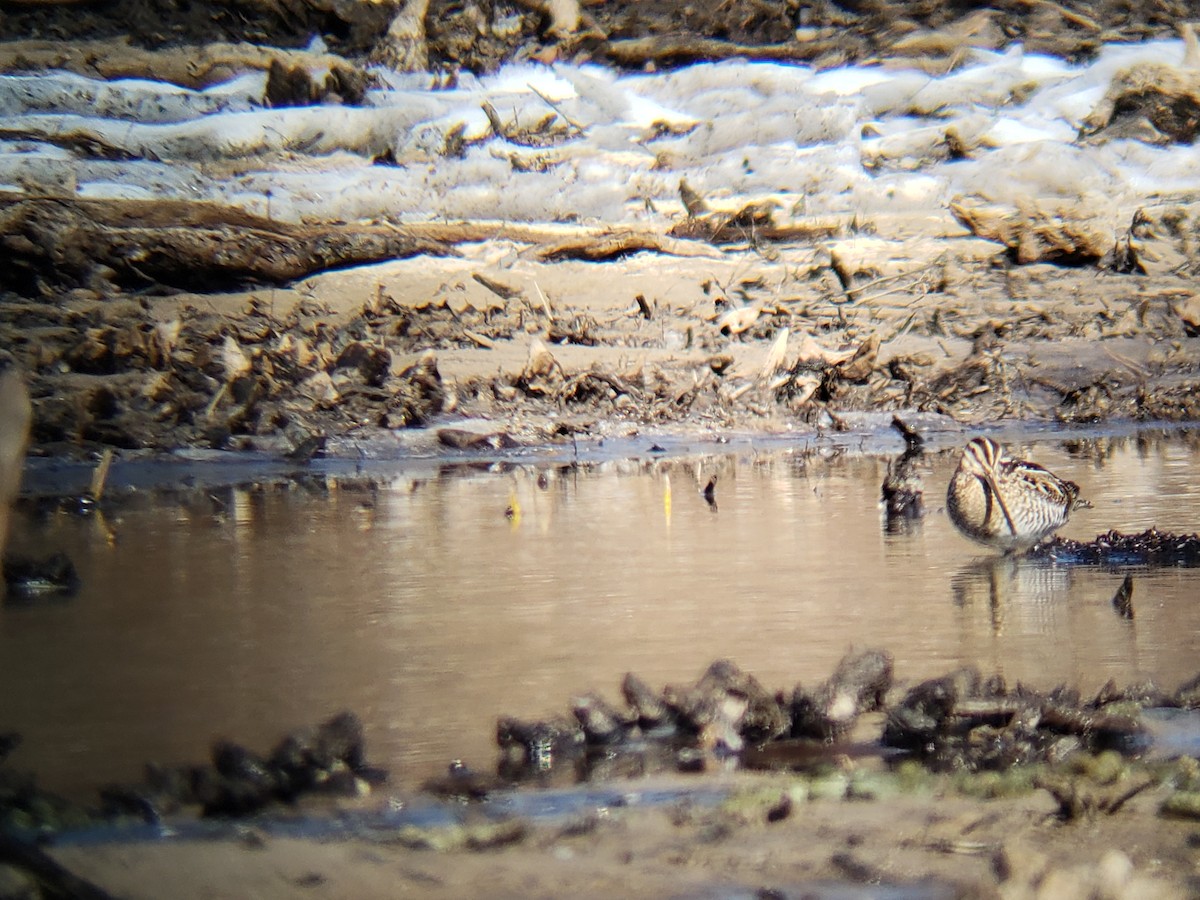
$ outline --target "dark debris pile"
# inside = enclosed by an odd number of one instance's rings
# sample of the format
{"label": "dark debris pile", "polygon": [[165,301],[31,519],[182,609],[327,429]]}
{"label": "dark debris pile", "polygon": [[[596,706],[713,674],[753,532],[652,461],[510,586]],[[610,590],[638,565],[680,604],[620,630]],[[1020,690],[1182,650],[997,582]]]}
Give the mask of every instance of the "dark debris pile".
{"label": "dark debris pile", "polygon": [[884,652],[871,650],[846,657],[828,680],[810,691],[799,684],[789,695],[770,693],[756,678],[726,659],[714,662],[694,686],[669,686],[658,693],[632,672],[626,675],[620,687],[626,704],[620,709],[593,692],[573,698],[571,715],[529,722],[506,717],[498,721],[497,739],[502,752],[496,781],[456,766],[447,779],[428,784],[434,792],[475,798],[505,784],[533,779],[544,782],[562,777],[579,781],[642,775],[650,771],[701,771],[713,761],[734,759],[750,747],[795,739],[826,743],[846,735],[862,713],[878,709],[892,682],[892,658]]}
{"label": "dark debris pile", "polygon": [[[38,304],[9,304],[0,314],[0,335],[10,338],[9,347],[29,375],[34,411],[31,441],[44,452],[74,452],[99,445],[125,449],[207,446],[218,449],[278,449],[311,455],[319,451],[325,435],[364,427],[399,428],[421,425],[448,408],[451,402],[431,350],[418,355],[416,346],[453,346],[463,330],[440,305],[412,310],[384,298],[343,325],[333,325],[333,315],[318,304],[302,304],[285,316],[275,316],[267,303],[254,303],[237,319],[192,307],[184,308],[177,319],[163,324],[138,303],[97,306],[68,312]],[[59,328],[52,340],[45,330]]]}
{"label": "dark debris pile", "polygon": [[[669,66],[764,48],[778,58],[806,61],[818,67],[887,55],[944,55],[969,39],[976,45],[997,49],[1018,41],[1030,52],[1054,54],[1077,60],[1092,55],[1103,41],[1170,36],[1183,4],[1161,0],[1136,4],[1114,0],[1066,0],[1033,8],[1020,0],[999,0],[980,10],[978,4],[846,2],[797,3],[792,0],[728,0],[719,4],[629,0],[580,4],[581,21],[565,35],[552,13],[555,4],[528,2],[465,3],[432,0],[425,15],[423,51],[432,69],[490,71],[509,58],[608,60],[627,66]],[[378,55],[392,17],[403,4],[256,3],[251,5],[220,1],[180,5],[160,0],[136,0],[98,14],[59,4],[23,4],[6,13],[6,29],[11,38],[77,40],[126,36],[134,46],[156,47],[220,41],[304,47],[319,33],[334,52],[353,58]]]}
{"label": "dark debris pile", "polygon": [[1180,535],[1152,528],[1139,534],[1126,534],[1113,530],[1097,536],[1093,541],[1083,542],[1058,537],[1031,550],[1029,557],[1070,564],[1122,566],[1134,565],[1156,567],[1172,566],[1183,567],[1200,567],[1200,534]]}
{"label": "dark debris pile", "polygon": [[1,732],[0,737],[0,835],[13,831],[34,832],[46,829],[54,829],[87,823],[88,815],[85,811],[62,799],[37,789],[35,778],[28,773],[14,769],[6,764],[8,755],[21,744],[21,736],[14,732]]}
{"label": "dark debris pile", "polygon": [[[833,739],[850,731],[861,712],[874,710],[892,683],[892,658],[879,650],[846,657],[829,680],[810,692],[798,684],[790,696],[770,693],[751,675],[727,660],[715,661],[695,685],[686,687],[669,686],[659,695],[634,674],[627,674],[621,687],[628,708],[618,711],[593,693],[577,697],[572,704],[573,719],[555,720],[558,748],[610,747],[634,740],[663,738],[720,755],[734,755],[749,745],[796,737]],[[523,766],[538,771],[554,764],[553,748],[540,739],[543,723],[525,723],[503,718],[498,725],[498,742],[504,750],[508,772],[519,772]]]}
{"label": "dark debris pile", "polygon": [[[626,706],[617,709],[593,693],[574,698],[570,715],[532,722],[501,718],[497,735],[502,754],[498,773],[503,781],[546,780],[558,773],[581,780],[617,774],[642,774],[649,768],[684,771],[702,769],[716,761],[740,758],[748,765],[801,768],[828,762],[852,749],[847,738],[864,713],[883,710],[883,723],[874,753],[892,747],[938,771],[1002,770],[1016,765],[1060,761],[1073,753],[1111,750],[1135,756],[1150,742],[1138,713],[1145,707],[1200,708],[1200,675],[1170,694],[1148,684],[1121,689],[1111,682],[1089,701],[1064,686],[1045,693],[1020,685],[1009,688],[1000,676],[985,678],[971,666],[923,682],[902,693],[894,686],[891,655],[877,649],[846,655],[828,680],[815,687],[772,693],[727,659],[714,662],[695,685],[654,691],[632,673],[621,684]],[[440,790],[456,793],[453,776]],[[459,788],[468,782],[459,771]]]}
{"label": "dark debris pile", "polygon": [[5,765],[7,755],[22,742],[17,733],[0,733],[0,840],[8,836],[22,843],[31,837],[132,817],[156,824],[167,815],[197,811],[209,817],[244,817],[280,804],[292,804],[308,793],[357,798],[388,779],[387,772],[366,762],[363,724],[353,712],[342,712],[319,726],[299,729],[285,736],[266,758],[225,739],[213,745],[210,765],[171,767],[147,764],[142,783],[113,785],[100,789],[101,809],[90,809],[38,788],[34,776]]}
{"label": "dark debris pile", "polygon": [[1148,686],[1123,690],[1110,683],[1093,700],[1083,701],[1078,692],[1061,686],[1045,694],[1019,684],[1010,689],[999,675],[984,679],[974,667],[966,667],[945,676],[925,681],[910,689],[887,713],[881,737],[883,745],[910,751],[936,772],[1002,770],[1018,765],[1060,761],[1075,752],[1098,752],[1111,749],[1133,756],[1146,748],[1149,740],[1136,712],[1143,706],[1179,706],[1179,697],[1191,701],[1196,684],[1185,685],[1176,696],[1167,696]]}
{"label": "dark debris pile", "polygon": [[362,722],[353,712],[343,712],[317,727],[298,730],[286,736],[266,759],[235,743],[220,740],[213,746],[211,765],[168,768],[148,764],[142,784],[109,786],[101,791],[104,813],[109,816],[134,815],[156,822],[162,815],[198,805],[205,816],[243,816],[253,814],[276,802],[290,803],[305,793],[322,792],[342,796],[356,796],[369,785],[385,782],[387,773],[366,763]]}
{"label": "dark debris pile", "polygon": [[0,733],[0,869],[13,874],[0,888],[2,897],[71,898],[75,900],[113,900],[109,893],[67,871],[40,847],[41,841],[57,833],[135,817],[154,824],[172,812],[199,808],[205,816],[238,817],[250,815],[280,802],[291,803],[305,793],[317,792],[356,797],[370,784],[386,781],[386,773],[365,763],[362,723],[354,713],[342,712],[316,728],[301,729],[285,737],[266,760],[236,744],[222,740],[213,747],[211,766],[166,768],[148,764],[144,783],[108,787],[101,791],[103,807],[99,813],[38,788],[33,776],[6,766],[6,758],[22,741],[16,733]]}

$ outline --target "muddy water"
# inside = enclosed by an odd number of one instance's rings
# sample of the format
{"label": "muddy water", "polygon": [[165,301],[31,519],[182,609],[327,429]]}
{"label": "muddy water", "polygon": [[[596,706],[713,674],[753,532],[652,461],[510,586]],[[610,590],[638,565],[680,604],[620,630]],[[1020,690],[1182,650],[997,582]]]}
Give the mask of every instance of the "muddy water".
{"label": "muddy water", "polygon": [[[66,550],[85,582],[76,598],[0,607],[0,729],[17,729],[27,740],[12,762],[37,771],[43,785],[84,796],[101,781],[138,778],[143,761],[201,762],[212,738],[224,735],[265,751],[284,731],[350,707],[368,725],[368,755],[401,785],[415,785],[457,756],[484,770],[494,765],[493,726],[498,713],[532,717],[566,711],[571,693],[596,688],[614,700],[622,673],[633,669],[654,685],[694,680],[713,658],[730,657],[775,689],[824,678],[847,649],[881,645],[894,653],[898,678],[913,681],[967,662],[1043,688],[1066,681],[1090,692],[1111,677],[1122,683],[1149,676],[1170,688],[1200,668],[1200,571],[1135,572],[1134,621],[1119,618],[1110,603],[1124,572],[1060,568],[997,559],[957,535],[941,508],[954,454],[927,454],[923,463],[929,515],[912,529],[888,533],[877,501],[888,460],[797,449],[709,457],[480,471],[459,466],[399,474],[372,485],[348,482],[325,489],[227,489],[126,501],[106,518],[53,517],[21,522],[16,549]],[[1195,531],[1200,525],[1196,440],[1176,438],[1024,445],[1031,457],[1079,483],[1095,508],[1080,512],[1062,534],[1087,539],[1108,528]],[[697,490],[716,474],[715,509]]]}

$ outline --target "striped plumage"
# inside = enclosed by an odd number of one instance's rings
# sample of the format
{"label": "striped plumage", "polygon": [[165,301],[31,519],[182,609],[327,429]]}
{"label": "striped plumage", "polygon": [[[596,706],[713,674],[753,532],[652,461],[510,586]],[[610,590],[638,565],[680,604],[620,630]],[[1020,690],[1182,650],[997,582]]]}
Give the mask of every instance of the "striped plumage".
{"label": "striped plumage", "polygon": [[951,519],[960,531],[972,540],[1008,552],[1027,549],[1065,525],[1073,508],[1090,505],[1079,499],[1079,487],[1072,482],[1059,478],[1040,466],[1008,456],[1002,447],[990,439],[981,437],[971,440],[965,447],[947,492],[947,508]]}

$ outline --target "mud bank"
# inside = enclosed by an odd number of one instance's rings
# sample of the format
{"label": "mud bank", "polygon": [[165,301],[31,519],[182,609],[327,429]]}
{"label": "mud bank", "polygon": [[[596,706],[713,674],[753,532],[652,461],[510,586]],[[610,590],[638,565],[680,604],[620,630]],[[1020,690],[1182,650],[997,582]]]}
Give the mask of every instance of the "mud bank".
{"label": "mud bank", "polygon": [[[991,247],[972,263],[946,259],[955,246],[979,249],[974,239],[958,237],[912,257],[914,267],[950,272],[936,293],[879,298],[868,306],[847,301],[840,286],[813,291],[812,275],[834,281],[832,270],[766,262],[754,254],[690,263],[637,257],[621,262],[530,265],[519,275],[464,260],[394,263],[311,279],[303,288],[206,298],[38,301],[9,298],[0,310],[9,345],[30,373],[35,454],[80,454],[106,447],[167,450],[183,447],[252,450],[312,456],[329,437],[364,438],[415,425],[451,426],[461,418],[488,420],[510,445],[560,442],[681,424],[699,433],[844,430],[847,412],[930,412],[963,430],[1008,420],[1081,423],[1123,419],[1189,421],[1195,419],[1200,346],[1179,303],[1188,290],[1178,277],[1138,277],[1042,265],[1014,269],[994,261]],[[732,336],[721,325],[728,292],[751,298],[755,322]],[[504,277],[506,300],[492,288]]]}
{"label": "mud bank", "polygon": [[[1193,421],[1200,372],[1200,318],[1191,287],[1198,217],[1186,121],[1196,102],[1194,35],[1167,8],[1105,16],[1059,4],[1034,17],[1005,5],[956,20],[948,9],[815,7],[795,16],[784,3],[724,8],[721,16],[657,6],[589,8],[564,32],[538,3],[514,6],[506,36],[482,62],[480,36],[504,31],[499,10],[475,23],[411,3],[434,31],[419,34],[429,66],[452,75],[403,74],[370,59],[382,22],[323,31],[329,47],[272,68],[245,55],[223,58],[219,89],[182,88],[172,67],[206,53],[189,19],[132,39],[156,47],[142,76],[163,79],[151,88],[106,70],[36,82],[25,76],[72,65],[15,42],[3,67],[12,121],[3,163],[5,246],[12,264],[0,277],[0,338],[31,381],[36,454],[80,454],[101,449],[230,448],[312,458],[329,438],[365,436],[465,418],[496,421],[497,441],[544,443],[677,424],[700,432],[841,429],[849,412],[928,412],[969,429],[999,421]],[[626,77],[582,65],[636,45],[675,67],[728,54],[747,61]],[[8,23],[31,36],[76,35],[91,21],[45,3]],[[278,96],[285,71],[330,73],[332,92]],[[291,45],[297,36],[262,8],[262,46]],[[443,27],[468,42],[452,53],[432,33]],[[210,23],[215,38],[233,25],[218,7]],[[813,58],[796,55],[827,38],[832,44]],[[467,76],[503,64],[496,78]],[[322,31],[303,16],[299,31]]]}

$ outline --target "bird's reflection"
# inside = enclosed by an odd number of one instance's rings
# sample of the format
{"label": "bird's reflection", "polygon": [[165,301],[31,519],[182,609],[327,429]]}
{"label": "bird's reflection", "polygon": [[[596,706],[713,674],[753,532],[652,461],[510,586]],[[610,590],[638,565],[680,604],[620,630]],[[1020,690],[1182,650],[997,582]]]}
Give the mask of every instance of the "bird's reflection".
{"label": "bird's reflection", "polygon": [[1003,632],[1006,611],[1014,602],[1029,607],[1047,606],[1066,594],[1071,584],[1071,571],[1068,567],[1056,566],[1043,560],[1035,560],[1009,554],[977,558],[961,568],[951,578],[951,589],[956,605],[963,608],[984,608],[988,610],[992,630],[997,637]]}
{"label": "bird's reflection", "polygon": [[917,464],[922,455],[924,442],[918,433],[895,416],[892,425],[905,437],[906,449],[898,458],[889,461],[888,472],[881,489],[885,515],[884,530],[887,535],[910,535],[919,531],[925,512],[923,493],[923,480]]}

